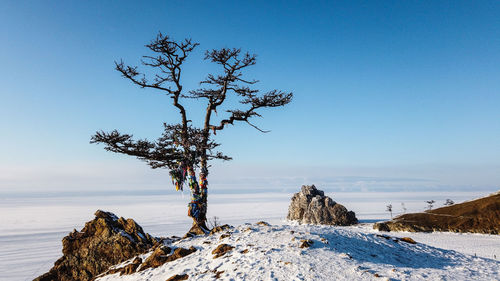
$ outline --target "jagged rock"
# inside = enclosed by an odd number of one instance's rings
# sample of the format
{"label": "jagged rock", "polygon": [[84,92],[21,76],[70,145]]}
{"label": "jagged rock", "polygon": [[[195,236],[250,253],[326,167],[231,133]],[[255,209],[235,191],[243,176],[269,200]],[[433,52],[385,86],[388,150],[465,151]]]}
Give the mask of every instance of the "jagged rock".
{"label": "jagged rock", "polygon": [[136,257],[133,261],[133,262],[123,267],[109,270],[106,274],[111,274],[120,273],[120,275],[129,275],[135,272],[136,272],[137,268],[141,265],[142,261],[143,260],[139,257]]}
{"label": "jagged rock", "polygon": [[34,281],[50,281],[54,280],[65,281],[86,281],[105,271],[111,266],[132,258],[147,251],[158,241],[145,232],[134,220],[130,219],[119,218],[112,213],[99,210],[95,214],[95,219],[86,223],[84,228],[80,231],[75,230],[62,239],[63,249],[63,256],[55,262],[54,267],[48,272],[34,279]]}
{"label": "jagged rock", "polygon": [[256,223],[257,225],[264,226],[270,226],[270,224],[264,221],[260,221]]}
{"label": "jagged rock", "polygon": [[213,255],[214,253],[214,259],[222,256],[233,249],[234,249],[234,247],[230,245],[226,244],[220,244],[219,246],[215,248],[212,252]]}
{"label": "jagged rock", "polygon": [[157,247],[153,252],[144,262],[141,266],[140,271],[144,270],[148,268],[155,268],[164,264],[165,263],[167,258],[171,251],[171,247],[162,246],[164,247]]}
{"label": "jagged rock", "polygon": [[218,232],[226,230],[231,228],[233,227],[227,224],[225,224],[223,225],[214,227],[210,232],[209,234],[212,235]]}
{"label": "jagged rock", "polygon": [[462,203],[427,211],[423,213],[417,213],[405,214],[397,217],[390,221],[385,222],[375,223],[373,227],[380,231],[398,231],[421,232],[446,231],[451,232],[466,232],[490,234],[500,234],[500,192],[486,197]]}
{"label": "jagged rock", "polygon": [[308,248],[312,246],[314,242],[312,240],[308,239],[303,239],[300,241],[301,243],[299,246],[299,248]]}
{"label": "jagged rock", "polygon": [[374,225],[374,229],[376,229],[380,231],[389,232],[390,230],[390,229],[386,223],[382,222],[380,223],[375,223]]}
{"label": "jagged rock", "polygon": [[204,235],[210,232],[210,230],[197,224],[193,224],[193,225],[189,231],[184,235],[184,238],[193,237],[199,235]]}
{"label": "jagged rock", "polygon": [[178,248],[174,249],[172,254],[169,255],[171,248],[167,247],[159,247],[155,249],[153,253],[149,256],[141,266],[139,270],[142,271],[148,268],[155,268],[160,266],[167,262],[173,261],[180,258],[184,257],[198,250],[192,246],[188,249],[182,248]]}
{"label": "jagged rock", "polygon": [[289,208],[287,219],[292,220],[296,220],[302,223],[315,224],[338,225],[345,226],[355,224],[358,222],[354,212],[348,210],[342,205],[337,203],[327,196],[325,196],[323,191],[316,189],[315,185],[307,186],[303,185],[301,191],[293,195]]}

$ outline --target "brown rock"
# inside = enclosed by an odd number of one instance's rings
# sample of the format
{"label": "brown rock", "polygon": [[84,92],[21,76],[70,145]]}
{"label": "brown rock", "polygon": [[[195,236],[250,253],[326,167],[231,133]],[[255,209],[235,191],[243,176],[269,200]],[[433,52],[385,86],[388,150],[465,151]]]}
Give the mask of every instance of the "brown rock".
{"label": "brown rock", "polygon": [[179,274],[175,275],[167,279],[166,281],[177,281],[186,280],[190,277],[186,274],[182,274],[178,275]]}
{"label": "brown rock", "polygon": [[383,238],[387,240],[392,240],[392,241],[397,243],[401,241],[412,244],[416,244],[418,243],[411,238],[409,237],[398,238],[400,237],[394,237],[386,235],[380,235],[378,234],[375,236]]}
{"label": "brown rock", "polygon": [[165,263],[168,256],[171,251],[171,247],[162,246],[164,247],[157,247],[153,252],[144,262],[141,266],[140,271],[144,270],[148,268],[155,268],[160,266],[164,264]]}
{"label": "brown rock", "polygon": [[75,230],[62,239],[63,249],[62,248],[63,256],[55,262],[54,267],[44,274],[33,280],[38,281],[46,281],[50,280],[69,281],[90,280],[97,275],[105,271],[111,266],[132,258],[140,254],[144,253],[155,244],[156,239],[147,234],[143,230],[134,220],[119,218],[112,213],[99,210],[95,214],[95,219],[86,223],[84,228],[80,231]]}
{"label": "brown rock", "polygon": [[300,241],[301,243],[299,246],[299,248],[308,248],[312,246],[314,242],[315,241],[313,241],[309,239],[303,239]]}
{"label": "brown rock", "polygon": [[233,226],[227,225],[229,224],[225,224],[221,226],[217,226],[212,229],[209,234],[212,235],[218,232],[224,231],[229,229]]}
{"label": "brown rock", "polygon": [[373,227],[373,228],[377,230],[386,232],[390,232],[390,228],[388,227],[386,223],[382,222],[378,223],[375,223]]}
{"label": "brown rock", "polygon": [[138,257],[136,257],[131,264],[129,264],[121,268],[112,269],[107,272],[107,274],[111,274],[120,273],[120,275],[129,275],[135,272],[137,268],[141,265],[142,261],[142,259]]}
{"label": "brown rock", "polygon": [[411,238],[409,237],[404,237],[400,238],[397,240],[412,244],[416,244],[418,243]]}
{"label": "brown rock", "polygon": [[222,273],[226,272],[223,270],[221,271],[216,271],[215,274],[215,279],[219,279],[222,274]]}
{"label": "brown rock", "polygon": [[301,191],[293,195],[289,208],[287,219],[292,220],[296,220],[302,223],[313,224],[342,225],[342,226],[355,224],[358,222],[353,211],[349,211],[342,205],[335,202],[329,197],[324,195],[324,192],[316,189],[315,185],[309,186],[303,185]]}
{"label": "brown rock", "polygon": [[155,249],[153,253],[149,256],[141,266],[139,270],[142,271],[148,268],[155,268],[160,266],[166,263],[186,256],[198,250],[192,246],[188,249],[182,248],[177,248],[169,255],[171,248],[167,247],[159,247]]}
{"label": "brown rock", "polygon": [[264,221],[260,221],[256,223],[257,225],[266,226],[270,226],[270,224]]}
{"label": "brown rock", "polygon": [[191,246],[191,247],[187,249],[183,248],[176,248],[172,254],[167,258],[167,262],[173,261],[177,259],[182,258],[188,255],[197,251],[197,250],[195,247]]}
{"label": "brown rock", "polygon": [[214,254],[214,259],[222,256],[233,249],[234,249],[234,247],[230,245],[226,244],[221,244],[211,252]]}
{"label": "brown rock", "polygon": [[204,227],[201,226],[197,224],[193,224],[189,231],[185,234],[183,238],[194,237],[198,235],[204,235],[209,233],[210,231]]}

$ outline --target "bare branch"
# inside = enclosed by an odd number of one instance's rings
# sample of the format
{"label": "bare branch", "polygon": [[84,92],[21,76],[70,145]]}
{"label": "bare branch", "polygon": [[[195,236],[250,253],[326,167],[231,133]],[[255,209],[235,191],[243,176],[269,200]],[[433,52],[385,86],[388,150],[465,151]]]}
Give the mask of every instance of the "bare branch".
{"label": "bare branch", "polygon": [[[126,65],[123,61],[115,62],[116,69],[126,78],[142,88],[150,88],[160,90],[172,98],[172,104],[178,109],[181,116],[181,123],[173,125],[166,125],[163,135],[154,142],[146,140],[133,140],[132,135],[122,134],[115,130],[109,133],[97,132],[91,139],[91,143],[102,143],[106,145],[105,150],[134,156],[146,162],[154,168],[175,168],[179,162],[195,166],[207,167],[207,161],[215,159],[230,160],[230,157],[213,150],[220,145],[211,139],[211,134],[223,129],[227,125],[238,121],[247,123],[259,131],[265,133],[270,132],[262,129],[250,122],[253,117],[262,117],[257,111],[262,108],[280,107],[289,103],[293,97],[292,93],[288,93],[277,90],[273,90],[262,94],[253,86],[259,81],[243,77],[245,69],[256,64],[256,55],[242,52],[241,49],[232,48],[213,49],[205,52],[205,60],[221,66],[221,73],[209,73],[206,78],[200,82],[204,87],[182,93],[181,76],[183,63],[198,44],[189,39],[181,41],[176,41],[166,35],[160,33],[146,46],[153,54],[142,56],[141,66],[150,68],[154,71],[148,76],[136,66]],[[208,100],[203,128],[194,128],[187,118],[186,109],[181,102],[181,98],[196,99],[203,98]],[[240,103],[247,106],[247,109],[231,109],[226,111],[230,116],[221,119],[218,125],[211,125],[211,116],[227,99],[230,94],[238,98]]]}
{"label": "bare branch", "polygon": [[263,133],[268,133],[272,131],[268,130],[263,130],[258,127],[255,125],[251,123],[247,120],[246,123],[247,123],[251,126],[253,127],[259,131]]}

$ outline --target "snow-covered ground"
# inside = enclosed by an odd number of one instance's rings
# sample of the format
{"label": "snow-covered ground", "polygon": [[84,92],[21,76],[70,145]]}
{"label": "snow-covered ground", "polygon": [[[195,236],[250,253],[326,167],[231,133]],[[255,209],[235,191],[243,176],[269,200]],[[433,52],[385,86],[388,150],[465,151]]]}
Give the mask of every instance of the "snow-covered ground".
{"label": "snow-covered ground", "polygon": [[478,256],[495,260],[500,261],[500,235],[490,235],[470,233],[462,233],[440,232],[426,233],[404,232],[380,232],[373,229],[373,223],[361,223],[361,224],[349,227],[352,231],[356,231],[364,233],[376,233],[389,235],[397,237],[409,237],[415,240],[433,247],[456,251],[474,256]]}
{"label": "snow-covered ground", "polygon": [[[427,245],[418,241],[414,244],[387,238],[362,228],[318,226],[289,224],[271,225],[244,224],[228,231],[209,236],[190,238],[176,242],[168,246],[188,248],[193,245],[198,250],[192,254],[159,267],[137,272],[131,275],[123,275],[115,274],[102,277],[98,281],[137,281],[142,280],[163,281],[176,274],[187,274],[191,280],[213,280],[217,272],[222,280],[440,280],[500,280],[500,261],[468,255],[452,250],[447,250]],[[212,251],[223,242],[235,248],[220,258],[214,258]],[[310,248],[300,248],[301,241],[309,239],[314,242]],[[433,233],[440,241],[444,238],[441,233]],[[481,239],[483,236],[467,236],[471,239]],[[229,237],[220,237],[227,232],[231,233]],[[148,254],[143,254],[142,259],[147,258]]]}
{"label": "snow-covered ground", "polygon": [[[98,209],[103,209],[124,217],[135,219],[146,231],[156,236],[183,235],[192,222],[186,215],[189,197],[186,193],[171,195],[112,196],[84,196],[33,198],[22,197],[0,198],[0,280],[29,280],[49,270],[61,255],[61,239],[74,229],[81,229],[86,221],[93,219],[93,213]],[[433,199],[437,202],[435,206],[441,205],[448,198],[458,202],[487,195],[492,192],[455,192],[451,194],[447,192],[395,192],[365,193],[345,192],[327,193],[326,194],[356,213],[357,217],[364,222],[371,222],[390,218],[389,213],[385,212],[386,204],[392,204],[395,214],[403,212],[401,203],[404,203],[407,212],[422,211],[426,206],[425,200]],[[274,224],[281,224],[286,215],[291,194],[283,193],[229,194],[213,194],[209,195],[209,217],[218,216],[221,223],[236,225],[264,220]],[[489,258],[495,254],[500,261],[500,245],[499,236],[445,233],[441,234],[403,233],[390,233],[396,236],[409,236],[420,242],[436,247]],[[350,231],[368,234],[374,233],[370,225],[352,226]]]}

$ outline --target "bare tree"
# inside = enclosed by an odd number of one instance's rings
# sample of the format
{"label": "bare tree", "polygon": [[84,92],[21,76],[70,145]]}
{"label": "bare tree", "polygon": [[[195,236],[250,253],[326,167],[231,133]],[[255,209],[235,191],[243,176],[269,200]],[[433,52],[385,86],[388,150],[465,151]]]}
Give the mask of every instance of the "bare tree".
{"label": "bare tree", "polygon": [[386,206],[386,211],[390,212],[391,218],[392,219],[393,218],[392,211],[392,204],[390,204]]}
{"label": "bare tree", "polygon": [[213,217],[207,220],[207,223],[210,228],[214,228],[219,226],[219,217],[215,216],[213,216]]}
{"label": "bare tree", "polygon": [[433,206],[433,204],[436,202],[433,200],[428,200],[430,201],[425,201],[428,205],[428,210],[431,210]]}
{"label": "bare tree", "polygon": [[450,199],[446,199],[446,202],[443,204],[446,206],[450,206],[454,204],[454,201]]}
{"label": "bare tree", "polygon": [[[187,183],[191,191],[192,199],[188,209],[188,215],[193,218],[193,225],[189,232],[191,234],[201,234],[209,231],[206,225],[208,176],[208,161],[216,159],[231,160],[229,156],[215,150],[220,144],[213,141],[213,135],[237,122],[244,122],[261,132],[266,132],[250,122],[252,118],[261,116],[257,111],[263,108],[281,107],[291,102],[294,94],[277,90],[262,93],[253,86],[259,81],[244,78],[243,71],[256,63],[256,55],[242,53],[241,49],[233,49],[225,48],[206,51],[205,60],[214,63],[220,67],[220,73],[208,74],[206,78],[200,82],[200,88],[189,91],[184,90],[181,81],[183,64],[191,53],[199,44],[189,39],[182,41],[176,41],[160,33],[146,46],[153,54],[144,56],[141,60],[143,67],[150,68],[148,72],[141,72],[137,66],[126,65],[123,61],[115,62],[115,68],[127,79],[141,88],[152,89],[172,99],[172,104],[179,112],[181,122],[173,124],[164,124],[164,132],[156,141],[141,139],[134,140],[132,134],[123,134],[115,130],[110,132],[98,131],[91,139],[91,143],[102,143],[108,151],[130,155],[146,162],[154,169],[159,168],[169,168],[173,183],[178,191]],[[196,127],[188,116],[188,108],[186,104],[191,99],[206,99],[206,108],[201,127]],[[222,105],[227,106],[227,101],[230,95],[238,99],[240,107],[226,110],[226,116],[215,122],[212,117]],[[199,184],[196,177],[196,171],[199,172]]]}

